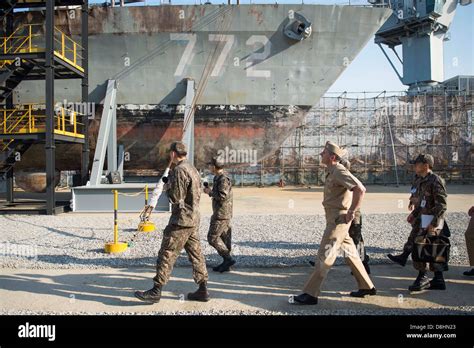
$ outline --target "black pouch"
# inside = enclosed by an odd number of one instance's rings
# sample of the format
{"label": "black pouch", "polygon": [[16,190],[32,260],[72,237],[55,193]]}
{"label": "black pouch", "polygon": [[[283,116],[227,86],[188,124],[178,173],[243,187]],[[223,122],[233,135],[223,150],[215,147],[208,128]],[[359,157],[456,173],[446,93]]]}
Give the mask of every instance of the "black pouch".
{"label": "black pouch", "polygon": [[449,260],[450,248],[450,242],[448,237],[440,235],[438,236],[426,236],[422,238],[415,239],[414,247],[412,253],[412,259],[414,262],[435,263],[443,263],[447,264]]}

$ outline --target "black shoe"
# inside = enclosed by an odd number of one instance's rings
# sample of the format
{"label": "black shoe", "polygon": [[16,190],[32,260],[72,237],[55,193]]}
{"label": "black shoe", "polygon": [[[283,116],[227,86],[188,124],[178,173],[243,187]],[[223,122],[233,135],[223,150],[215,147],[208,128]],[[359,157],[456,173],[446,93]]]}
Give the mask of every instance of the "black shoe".
{"label": "black shoe", "polygon": [[234,265],[236,262],[236,260],[231,257],[229,257],[225,259],[222,265],[221,265],[217,271],[221,273],[230,271],[230,267]]}
{"label": "black shoe", "polygon": [[446,288],[443,272],[439,271],[435,271],[434,276],[434,277],[430,282],[430,286],[427,288],[430,290],[445,290]]}
{"label": "black shoe", "polygon": [[370,289],[360,289],[356,291],[351,292],[350,295],[352,297],[356,297],[363,298],[367,295],[374,296],[372,295],[376,295],[376,289],[374,288]]}
{"label": "black shoe", "polygon": [[408,289],[410,291],[420,291],[429,287],[430,285],[430,281],[426,274],[422,272],[420,272],[418,276],[414,282]]}
{"label": "black shoe", "polygon": [[305,293],[293,297],[295,303],[306,305],[316,305],[318,302],[318,298]]}
{"label": "black shoe", "polygon": [[222,266],[224,265],[225,261],[225,259],[222,263],[217,266],[216,266],[212,268],[214,270],[212,271],[219,272]]}
{"label": "black shoe", "polygon": [[157,303],[160,301],[161,297],[161,288],[157,286],[155,286],[151,289],[146,291],[135,291],[135,297],[136,297],[142,301],[147,302],[153,303]]}
{"label": "black shoe", "polygon": [[315,266],[315,262],[313,261],[309,261],[309,264],[314,267]]}
{"label": "black shoe", "polygon": [[207,302],[210,300],[210,296],[207,290],[207,284],[208,283],[204,282],[199,285],[199,286],[198,290],[192,293],[188,293],[188,297],[187,295],[188,300],[194,301]]}
{"label": "black shoe", "polygon": [[429,282],[429,287],[426,289],[431,290],[446,290],[446,286],[444,280],[442,281],[437,281],[433,280]]}
{"label": "black shoe", "polygon": [[408,257],[408,254],[407,254],[401,253],[403,254],[397,255],[388,254],[387,257],[392,261],[404,267],[406,265]]}
{"label": "black shoe", "polygon": [[474,268],[471,269],[471,270],[463,272],[463,275],[468,276],[474,276]]}

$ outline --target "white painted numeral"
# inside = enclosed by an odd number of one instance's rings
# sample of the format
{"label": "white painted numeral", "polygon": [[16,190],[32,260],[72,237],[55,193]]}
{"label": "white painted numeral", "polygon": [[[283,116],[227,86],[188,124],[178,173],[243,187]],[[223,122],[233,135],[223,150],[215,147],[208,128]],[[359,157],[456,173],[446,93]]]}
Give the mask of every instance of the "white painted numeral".
{"label": "white painted numeral", "polygon": [[258,70],[253,66],[255,62],[264,60],[268,58],[271,52],[271,43],[266,36],[262,35],[253,35],[247,40],[246,44],[250,46],[254,46],[259,43],[263,46],[263,52],[257,53],[253,53],[247,58],[246,67],[247,73],[247,77],[262,77],[267,78],[271,77],[271,70]]}
{"label": "white painted numeral", "polygon": [[180,33],[170,33],[170,40],[181,41],[188,41],[187,45],[175,71],[174,76],[182,76],[185,68],[188,63],[192,60],[193,56],[193,50],[197,40],[196,34]]}
{"label": "white painted numeral", "polygon": [[209,36],[209,41],[212,41],[225,42],[225,44],[220,55],[219,56],[217,60],[214,68],[211,73],[211,77],[215,77],[219,76],[223,65],[231,49],[235,39],[233,35],[211,34]]}

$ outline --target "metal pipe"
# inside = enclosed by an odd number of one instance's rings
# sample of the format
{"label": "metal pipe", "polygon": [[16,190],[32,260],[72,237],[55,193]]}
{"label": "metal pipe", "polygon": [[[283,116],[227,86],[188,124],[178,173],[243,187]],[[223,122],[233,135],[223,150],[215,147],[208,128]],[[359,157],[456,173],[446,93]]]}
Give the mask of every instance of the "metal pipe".
{"label": "metal pipe", "polygon": [[118,242],[118,190],[113,190],[114,198],[114,244],[117,244]]}
{"label": "metal pipe", "polygon": [[54,18],[55,0],[47,0],[46,5],[46,28],[45,35],[46,47],[45,54],[46,102],[46,113],[45,142],[46,164],[46,180],[47,184],[46,193],[46,210],[48,215],[54,215],[56,205],[55,188],[55,147],[54,124],[54,66]]}
{"label": "metal pipe", "polygon": [[90,153],[89,146],[89,134],[88,130],[89,126],[89,117],[95,117],[88,114],[89,107],[88,103],[89,99],[89,90],[88,92],[89,85],[88,72],[89,74],[88,47],[88,0],[85,0],[82,6],[81,13],[81,32],[82,60],[81,64],[84,71],[84,76],[82,79],[81,86],[82,102],[85,111],[82,120],[83,125],[84,143],[82,147],[81,176],[81,181],[82,185],[86,185],[88,178],[89,157]]}

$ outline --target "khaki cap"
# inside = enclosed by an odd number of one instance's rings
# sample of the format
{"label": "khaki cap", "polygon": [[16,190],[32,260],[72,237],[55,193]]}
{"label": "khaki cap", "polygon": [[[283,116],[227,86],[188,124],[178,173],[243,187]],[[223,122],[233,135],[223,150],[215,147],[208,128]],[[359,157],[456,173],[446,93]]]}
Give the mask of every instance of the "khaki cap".
{"label": "khaki cap", "polygon": [[346,150],[341,148],[336,144],[330,141],[327,141],[325,145],[325,148],[329,151],[333,153],[342,158],[347,152]]}

